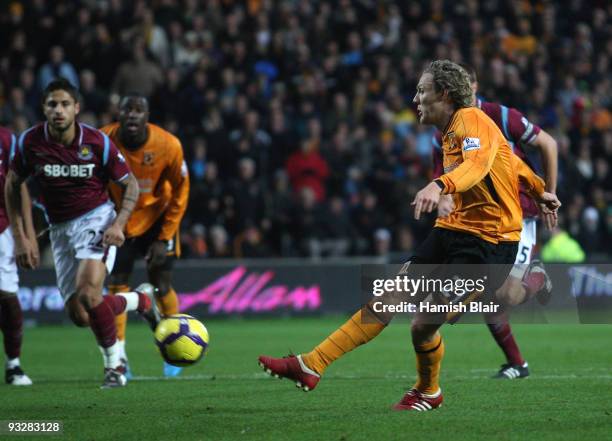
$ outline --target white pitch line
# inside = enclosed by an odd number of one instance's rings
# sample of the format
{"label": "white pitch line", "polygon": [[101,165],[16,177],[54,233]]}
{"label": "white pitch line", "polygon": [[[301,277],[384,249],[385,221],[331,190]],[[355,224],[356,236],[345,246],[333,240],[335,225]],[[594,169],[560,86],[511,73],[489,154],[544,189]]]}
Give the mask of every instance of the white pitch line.
{"label": "white pitch line", "polygon": [[[134,381],[138,382],[143,381],[194,381],[205,380],[209,381],[222,380],[266,380],[272,377],[264,373],[255,373],[253,374],[220,374],[216,375],[210,374],[187,375],[175,377],[153,376],[135,376],[129,381]],[[533,374],[529,376],[529,381],[545,380],[568,380],[585,379],[612,380],[612,374],[586,374],[582,375],[572,374],[547,374],[543,375]],[[414,379],[415,375],[388,375],[379,377],[354,375],[344,375],[333,374],[325,376],[326,379],[338,379],[342,380],[363,379],[410,380]],[[476,380],[489,379],[491,375],[449,375],[445,378],[449,380]],[[488,374],[493,371],[487,371]]]}

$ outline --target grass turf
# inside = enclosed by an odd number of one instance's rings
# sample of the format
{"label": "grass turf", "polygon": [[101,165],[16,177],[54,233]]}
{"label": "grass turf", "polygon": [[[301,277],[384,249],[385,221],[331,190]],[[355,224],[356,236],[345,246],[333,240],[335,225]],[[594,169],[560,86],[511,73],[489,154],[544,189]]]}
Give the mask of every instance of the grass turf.
{"label": "grass turf", "polygon": [[[434,440],[559,440],[610,439],[612,435],[612,330],[609,326],[569,325],[515,325],[514,332],[530,365],[532,376],[524,380],[489,380],[504,359],[484,325],[446,326],[443,331],[447,350],[441,378],[446,401],[439,411],[424,413],[394,412],[389,409],[413,383],[415,368],[407,324],[393,324],[371,343],[345,356],[330,367],[316,391],[305,394],[286,380],[279,381],[266,376],[256,364],[257,354],[284,355],[291,349],[297,352],[309,349],[344,321],[343,317],[315,319],[239,320],[211,320],[206,323],[211,334],[211,347],[206,359],[196,366],[185,369],[183,379],[169,380],[161,379],[161,361],[153,345],[150,333],[143,325],[131,323],[128,329],[128,350],[136,379],[123,389],[99,390],[102,375],[101,358],[90,331],[73,327],[42,327],[26,330],[22,364],[35,383],[31,388],[0,387],[0,420],[63,420],[64,434],[42,439],[97,440]],[[5,439],[26,439],[12,435]]]}

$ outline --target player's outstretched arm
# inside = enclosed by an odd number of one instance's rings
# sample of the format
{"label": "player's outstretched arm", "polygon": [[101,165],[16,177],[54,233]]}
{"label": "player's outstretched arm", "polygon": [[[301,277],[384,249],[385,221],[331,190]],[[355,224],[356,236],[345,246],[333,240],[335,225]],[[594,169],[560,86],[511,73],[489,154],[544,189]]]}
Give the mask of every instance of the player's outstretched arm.
{"label": "player's outstretched arm", "polygon": [[121,246],[125,239],[123,231],[132,212],[138,200],[139,194],[139,188],[138,181],[132,173],[128,173],[127,177],[117,183],[124,188],[123,196],[119,213],[112,224],[107,229],[104,233],[103,242],[105,245],[114,246]]}
{"label": "player's outstretched arm", "polygon": [[[11,224],[11,229],[15,242],[15,251],[17,264],[22,268],[31,269],[36,267],[39,262],[39,254],[35,236],[33,232],[31,213],[31,205],[29,195],[25,189],[26,198],[24,201],[24,179],[18,176],[13,170],[9,170],[6,178],[5,189],[5,197],[7,213]],[[29,226],[28,223],[28,214],[25,214],[29,208]]]}

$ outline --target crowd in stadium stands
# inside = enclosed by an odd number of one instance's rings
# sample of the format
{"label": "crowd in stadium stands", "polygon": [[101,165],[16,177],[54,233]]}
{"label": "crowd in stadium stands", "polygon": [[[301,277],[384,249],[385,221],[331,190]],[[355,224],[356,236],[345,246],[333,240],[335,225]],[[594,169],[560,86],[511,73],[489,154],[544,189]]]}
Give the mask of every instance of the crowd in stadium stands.
{"label": "crowd in stadium stands", "polygon": [[559,152],[559,198],[563,203],[560,229],[542,236],[542,245],[550,240],[547,260],[607,259],[612,241],[612,64],[612,5],[609,1],[493,0],[482,1],[268,0],[55,0],[8,0],[0,6],[0,123],[20,132],[41,119],[40,91],[53,78],[61,75],[80,87],[83,98],[81,120],[98,127],[114,119],[120,95],[134,91],[150,98],[151,120],[177,135],[183,143],[192,181],[190,204],[181,230],[185,257],[211,257],[407,255],[431,227],[432,217],[415,222],[410,204],[416,191],[431,178],[431,129],[418,125],[412,100],[421,69],[432,59],[448,58],[470,64],[478,71],[481,97],[517,108],[556,138]]}

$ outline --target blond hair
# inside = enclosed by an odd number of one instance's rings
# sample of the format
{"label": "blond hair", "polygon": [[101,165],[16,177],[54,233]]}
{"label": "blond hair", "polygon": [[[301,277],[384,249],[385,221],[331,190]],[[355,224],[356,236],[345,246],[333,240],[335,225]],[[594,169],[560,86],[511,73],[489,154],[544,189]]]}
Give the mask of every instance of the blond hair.
{"label": "blond hair", "polygon": [[449,60],[437,60],[430,63],[430,65],[425,69],[424,73],[429,73],[433,75],[434,90],[437,92],[447,92],[448,96],[456,108],[472,107],[473,103],[473,94],[469,75],[463,67]]}

